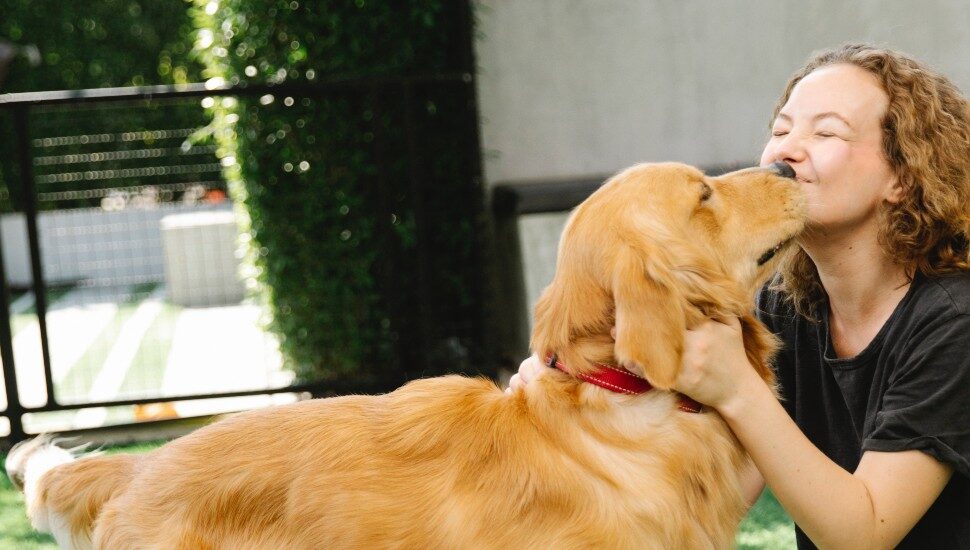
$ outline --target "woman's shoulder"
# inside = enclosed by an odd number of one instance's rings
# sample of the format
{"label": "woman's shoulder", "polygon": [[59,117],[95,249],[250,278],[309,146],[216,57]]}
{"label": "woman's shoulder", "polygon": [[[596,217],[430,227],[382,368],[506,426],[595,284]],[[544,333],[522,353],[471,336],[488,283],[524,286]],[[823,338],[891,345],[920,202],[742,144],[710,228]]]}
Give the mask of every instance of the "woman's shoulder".
{"label": "woman's shoulder", "polygon": [[[929,275],[917,274],[913,281],[909,296],[900,313],[907,318],[934,322],[949,322],[958,317],[970,325],[970,270],[941,275]],[[777,333],[794,328],[800,319],[809,326],[815,323],[798,315],[792,301],[784,291],[779,288],[780,280],[777,276],[762,287],[756,298],[756,314],[772,331]]]}
{"label": "woman's shoulder", "polygon": [[970,271],[962,271],[949,274],[930,276],[917,276],[913,283],[918,286],[914,290],[913,308],[923,312],[938,315],[970,315]]}

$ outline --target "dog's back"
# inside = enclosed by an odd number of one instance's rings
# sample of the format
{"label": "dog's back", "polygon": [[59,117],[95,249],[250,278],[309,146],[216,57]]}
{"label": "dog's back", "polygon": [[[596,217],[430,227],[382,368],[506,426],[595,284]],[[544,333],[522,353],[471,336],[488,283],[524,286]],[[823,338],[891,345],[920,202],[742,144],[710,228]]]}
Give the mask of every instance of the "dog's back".
{"label": "dog's back", "polygon": [[657,412],[675,410],[672,397],[660,394],[642,399],[645,409],[627,403],[619,425],[600,425],[598,415],[616,420],[611,400],[565,376],[546,376],[532,391],[508,397],[489,380],[449,376],[412,382],[385,396],[345,396],[241,414],[162,448],[128,491],[105,507],[96,536],[102,547],[161,547],[178,543],[187,547],[308,548],[424,548],[607,547],[616,548],[729,546],[733,529],[741,515],[734,472],[742,456],[727,429],[716,416],[669,413],[672,425],[657,429]]}
{"label": "dog's back", "polygon": [[[496,491],[495,516],[483,522],[481,505],[467,502],[480,483],[497,489],[497,483],[510,482],[508,476],[494,475],[496,466],[509,475],[529,476],[529,461],[544,455],[525,452],[513,436],[523,422],[504,395],[491,381],[452,376],[416,381],[384,396],[349,396],[305,402],[240,414],[202,429],[160,449],[129,490],[112,501],[102,512],[95,538],[100,547],[165,547],[172,544],[195,548],[222,547],[270,548],[495,547],[491,544],[473,544],[482,525],[488,530],[502,522],[522,516],[503,491]],[[534,495],[520,495],[529,502]]]}
{"label": "dog's back", "polygon": [[[630,547],[727,546],[739,515],[733,471],[740,455],[724,426],[711,430],[716,417],[670,413],[672,426],[656,429],[656,411],[675,410],[669,397],[659,393],[614,417],[611,404],[571,378],[553,373],[528,391],[508,397],[490,381],[453,376],[415,381],[385,396],[354,396],[312,401],[246,413],[209,426],[140,458],[120,455],[83,459],[54,468],[41,478],[38,503],[57,523],[59,543],[68,529],[83,543],[90,533],[97,548],[384,548]],[[673,454],[684,448],[695,449],[688,455],[663,457],[651,451]],[[704,497],[696,500],[691,485],[695,476]],[[618,421],[616,426],[601,424],[600,416]],[[678,471],[695,471],[684,479]]]}

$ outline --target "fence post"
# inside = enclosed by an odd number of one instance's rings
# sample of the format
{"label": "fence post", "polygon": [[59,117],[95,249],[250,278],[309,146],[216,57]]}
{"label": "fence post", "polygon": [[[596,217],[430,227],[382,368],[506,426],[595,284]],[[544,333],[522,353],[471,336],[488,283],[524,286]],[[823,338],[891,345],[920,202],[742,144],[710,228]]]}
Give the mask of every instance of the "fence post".
{"label": "fence post", "polygon": [[33,177],[28,118],[28,106],[19,104],[13,111],[15,129],[18,139],[17,153],[20,172],[23,204],[27,227],[32,274],[33,291],[38,322],[48,405],[56,403],[52,376],[47,327],[47,313],[46,286],[43,275],[41,255],[37,225],[37,195]]}
{"label": "fence post", "polygon": [[4,380],[4,388],[7,404],[4,414],[9,420],[9,438],[11,443],[15,443],[25,438],[22,422],[23,409],[20,403],[15,371],[9,311],[9,296],[4,268],[1,253],[0,256],[0,314],[3,318],[0,322],[0,358],[2,365]]}
{"label": "fence post", "polygon": [[429,228],[424,194],[425,190],[423,171],[424,159],[418,149],[417,129],[414,114],[415,104],[413,85],[406,80],[403,84],[404,129],[408,161],[408,187],[411,197],[411,204],[414,213],[416,236],[417,298],[416,302],[417,340],[413,345],[419,350],[417,372],[423,372],[429,367],[429,351],[434,344],[435,336],[431,327],[433,316],[430,282],[428,271],[430,263],[429,256]]}
{"label": "fence post", "polygon": [[[0,358],[4,380],[4,388],[7,404],[5,414],[9,423],[9,431],[8,442],[13,444],[26,438],[22,422],[23,408],[20,402],[17,381],[10,320],[9,291],[2,251],[0,249],[0,318]],[[17,141],[26,139],[26,135],[20,134],[18,125]]]}
{"label": "fence post", "polygon": [[9,422],[9,439],[11,443],[15,443],[25,438],[22,422],[23,409],[20,403],[16,375],[10,322],[9,293],[2,253],[0,253],[0,317],[0,358],[4,379],[4,388],[7,404],[5,414]]}

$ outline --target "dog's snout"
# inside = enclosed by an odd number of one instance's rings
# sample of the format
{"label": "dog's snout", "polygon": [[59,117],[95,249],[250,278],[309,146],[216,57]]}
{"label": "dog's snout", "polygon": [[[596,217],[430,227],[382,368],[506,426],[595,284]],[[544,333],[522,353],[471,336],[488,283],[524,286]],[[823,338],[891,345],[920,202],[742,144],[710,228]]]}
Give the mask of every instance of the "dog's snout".
{"label": "dog's snout", "polygon": [[778,161],[771,164],[768,168],[777,174],[783,177],[794,179],[796,175],[794,170],[789,164],[779,161]]}

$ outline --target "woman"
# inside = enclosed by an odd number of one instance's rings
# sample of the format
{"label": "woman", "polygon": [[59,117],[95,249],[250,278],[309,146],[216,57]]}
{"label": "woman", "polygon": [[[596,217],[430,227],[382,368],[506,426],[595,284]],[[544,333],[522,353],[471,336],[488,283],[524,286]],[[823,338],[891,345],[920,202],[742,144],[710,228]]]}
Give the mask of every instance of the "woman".
{"label": "woman", "polygon": [[[752,503],[767,483],[796,523],[799,547],[970,547],[970,176],[970,106],[950,81],[904,55],[866,45],[849,45],[816,55],[791,78],[775,110],[770,138],[760,159],[763,166],[780,160],[792,166],[808,197],[808,226],[774,282],[759,295],[759,316],[784,341],[776,363],[784,402],[779,403],[746,362],[737,319],[707,322],[687,332],[682,371],[676,389],[720,412],[754,460],[748,483]],[[526,383],[544,367],[532,357],[522,365],[512,384]]]}

